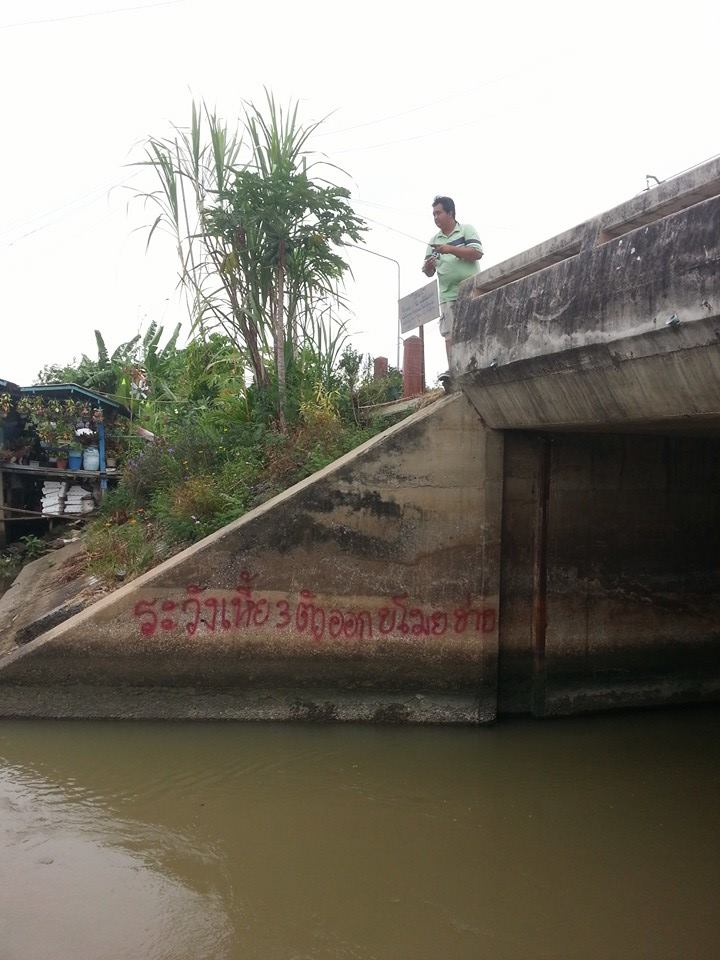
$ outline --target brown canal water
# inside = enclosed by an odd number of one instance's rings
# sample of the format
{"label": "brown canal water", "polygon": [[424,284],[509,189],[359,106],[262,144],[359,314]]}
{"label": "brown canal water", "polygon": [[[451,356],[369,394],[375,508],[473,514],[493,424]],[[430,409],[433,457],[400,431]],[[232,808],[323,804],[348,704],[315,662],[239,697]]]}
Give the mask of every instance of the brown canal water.
{"label": "brown canal water", "polygon": [[720,711],[706,708],[545,722],[513,721],[479,729],[344,726],[51,722],[0,722],[0,960],[442,960],[716,960],[720,955]]}

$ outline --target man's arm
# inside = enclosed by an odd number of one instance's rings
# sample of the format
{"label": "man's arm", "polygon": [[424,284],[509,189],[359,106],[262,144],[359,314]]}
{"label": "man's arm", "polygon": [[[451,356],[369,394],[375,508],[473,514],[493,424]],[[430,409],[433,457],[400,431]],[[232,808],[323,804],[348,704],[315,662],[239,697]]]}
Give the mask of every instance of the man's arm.
{"label": "man's arm", "polygon": [[455,256],[459,259],[467,262],[478,261],[483,255],[483,250],[473,246],[458,246],[447,244],[443,244],[435,247],[436,252],[443,254],[450,254]]}
{"label": "man's arm", "polygon": [[431,277],[435,275],[436,271],[436,257],[432,255],[426,258],[422,266],[422,271],[426,276]]}
{"label": "man's arm", "polygon": [[426,252],[425,259],[422,266],[422,271],[426,276],[431,277],[435,275],[436,271],[436,257],[433,250],[432,245],[428,245]]}
{"label": "man's arm", "polygon": [[463,224],[461,228],[466,243],[462,245],[444,244],[433,247],[438,253],[455,255],[458,259],[468,262],[478,261],[483,255],[482,245],[477,232],[474,227],[468,224]]}

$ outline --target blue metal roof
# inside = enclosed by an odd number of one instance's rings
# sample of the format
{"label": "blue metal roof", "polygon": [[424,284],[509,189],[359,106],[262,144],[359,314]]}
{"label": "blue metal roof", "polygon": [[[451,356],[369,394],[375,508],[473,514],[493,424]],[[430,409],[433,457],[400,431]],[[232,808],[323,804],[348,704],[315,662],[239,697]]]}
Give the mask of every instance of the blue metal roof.
{"label": "blue metal roof", "polygon": [[88,399],[98,406],[107,410],[116,411],[125,416],[130,416],[130,410],[122,404],[100,393],[78,385],[70,383],[71,384],[42,384],[20,388],[20,393],[28,395],[45,394],[63,399],[80,398]]}

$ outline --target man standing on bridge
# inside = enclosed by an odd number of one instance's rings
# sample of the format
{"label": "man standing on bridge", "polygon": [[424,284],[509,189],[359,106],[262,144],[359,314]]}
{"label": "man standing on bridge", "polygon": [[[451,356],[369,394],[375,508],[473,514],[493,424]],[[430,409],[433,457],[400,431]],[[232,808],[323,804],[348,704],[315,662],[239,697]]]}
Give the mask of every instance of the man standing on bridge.
{"label": "man standing on bridge", "polygon": [[438,232],[430,239],[422,269],[426,276],[431,277],[437,272],[439,284],[439,298],[441,311],[440,332],[444,339],[449,362],[458,289],[461,282],[478,272],[478,262],[483,255],[482,245],[474,226],[458,223],[455,217],[455,203],[450,197],[436,196],[433,202],[433,216]]}

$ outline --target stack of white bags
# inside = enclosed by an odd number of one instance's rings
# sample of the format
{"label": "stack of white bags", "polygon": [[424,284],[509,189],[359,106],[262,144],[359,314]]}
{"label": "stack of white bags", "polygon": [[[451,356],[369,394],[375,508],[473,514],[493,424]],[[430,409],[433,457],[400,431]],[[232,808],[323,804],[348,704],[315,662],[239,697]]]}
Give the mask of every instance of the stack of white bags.
{"label": "stack of white bags", "polygon": [[69,489],[66,495],[65,502],[65,514],[85,514],[92,511],[95,506],[93,494],[80,485],[74,484]]}
{"label": "stack of white bags", "polygon": [[51,516],[62,514],[64,505],[67,488],[67,483],[59,481],[45,481],[42,490],[42,513]]}

